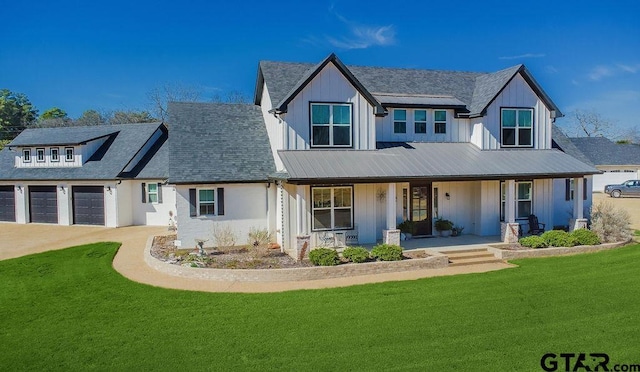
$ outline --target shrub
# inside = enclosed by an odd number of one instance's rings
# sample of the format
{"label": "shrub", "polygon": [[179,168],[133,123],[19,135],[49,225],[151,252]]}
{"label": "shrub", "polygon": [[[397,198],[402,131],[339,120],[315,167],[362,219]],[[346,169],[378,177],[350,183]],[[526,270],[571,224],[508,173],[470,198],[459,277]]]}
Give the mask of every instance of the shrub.
{"label": "shrub", "polygon": [[361,247],[348,247],[344,249],[342,254],[344,258],[345,258],[352,262],[357,263],[361,263],[366,261],[369,257],[369,252],[365,248]]}
{"label": "shrub", "polygon": [[401,232],[410,234],[414,235],[416,230],[415,223],[415,222],[410,220],[406,220],[404,221],[398,225],[398,229],[402,231]]}
{"label": "shrub", "polygon": [[218,224],[214,225],[212,234],[215,241],[216,247],[219,249],[226,249],[234,247],[237,240],[236,234],[231,227],[232,226],[226,225]]}
{"label": "shrub", "polygon": [[402,250],[401,246],[384,244],[379,244],[374,247],[371,252],[371,256],[376,259],[380,261],[397,261],[402,260]]}
{"label": "shrub", "polygon": [[335,266],[340,262],[338,254],[336,250],[329,248],[317,248],[309,252],[309,258],[312,263],[317,266]]}
{"label": "shrub", "polygon": [[435,229],[438,231],[443,231],[450,230],[452,229],[454,225],[452,221],[441,218],[438,218],[435,222]]}
{"label": "shrub", "polygon": [[541,237],[539,236],[534,235],[530,236],[524,237],[518,240],[521,246],[532,248],[544,248],[548,247],[548,245],[545,240]]}
{"label": "shrub", "polygon": [[592,206],[591,215],[592,221],[591,230],[597,234],[601,242],[608,242],[627,241],[631,238],[630,219],[629,215],[624,209],[615,208],[610,202],[601,202]]}
{"label": "shrub", "polygon": [[577,245],[596,245],[600,244],[600,240],[597,234],[591,230],[583,229],[575,229],[571,234],[577,241]]}
{"label": "shrub", "polygon": [[541,237],[547,244],[548,246],[557,247],[572,247],[577,244],[577,240],[573,236],[566,232],[561,230],[551,230],[553,231],[548,231],[542,234]]}
{"label": "shrub", "polygon": [[266,229],[260,229],[253,227],[251,227],[248,233],[248,239],[247,244],[255,247],[268,245],[271,241],[271,236],[270,232]]}

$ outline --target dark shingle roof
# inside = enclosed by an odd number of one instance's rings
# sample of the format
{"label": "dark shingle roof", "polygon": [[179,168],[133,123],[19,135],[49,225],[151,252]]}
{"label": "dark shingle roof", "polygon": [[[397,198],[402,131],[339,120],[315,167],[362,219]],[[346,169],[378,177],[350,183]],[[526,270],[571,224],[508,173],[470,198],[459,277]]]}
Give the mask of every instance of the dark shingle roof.
{"label": "dark shingle roof", "polygon": [[570,142],[591,161],[594,165],[640,165],[640,146],[633,144],[618,144],[604,137],[582,137],[580,138],[569,138]]}
{"label": "dark shingle roof", "polygon": [[583,163],[559,150],[516,149],[502,150],[481,150],[471,143],[378,143],[378,150],[361,151],[351,150],[312,150],[282,151],[278,152],[288,172],[289,182],[309,182],[320,179],[336,181],[363,182],[406,179],[460,180],[481,179],[504,179],[517,177],[558,178],[600,173],[594,167]]}
{"label": "dark shingle roof", "polygon": [[63,127],[41,128],[33,128],[24,130],[21,134],[12,141],[8,146],[43,146],[47,145],[51,146],[60,145],[78,145],[116,132],[118,126],[106,125],[99,125],[95,126]]}
{"label": "dark shingle roof", "polygon": [[[9,146],[0,151],[0,180],[103,180],[116,179],[122,177],[122,172],[138,152],[150,139],[155,131],[165,127],[160,123],[148,123],[144,124],[133,124],[107,125],[87,127],[65,127],[32,129],[25,133],[29,141],[23,141],[21,133],[12,143],[11,147],[23,143],[37,144],[42,146],[71,144],[75,142],[62,142],[58,139],[69,138],[76,140],[81,136],[76,136],[75,132],[92,133],[88,138],[97,138],[108,136],[107,141],[97,150],[95,154],[80,167],[66,168],[18,168],[14,167],[15,150],[11,150]],[[158,172],[158,176],[166,175],[166,169],[162,169],[163,165],[156,163],[145,172],[148,177]],[[130,178],[136,175],[131,173]],[[164,167],[168,167],[165,162]],[[55,139],[51,141],[46,139]]]}
{"label": "dark shingle roof", "polygon": [[570,138],[566,136],[564,132],[555,124],[552,124],[552,147],[560,150],[589,165],[594,165],[594,163],[577,148],[573,143]]}
{"label": "dark shingle roof", "polygon": [[169,164],[170,183],[209,183],[266,181],[269,175],[275,171],[275,166],[268,137],[260,108],[254,105],[242,104],[207,103],[184,103],[170,102],[168,109],[170,115],[171,129]]}

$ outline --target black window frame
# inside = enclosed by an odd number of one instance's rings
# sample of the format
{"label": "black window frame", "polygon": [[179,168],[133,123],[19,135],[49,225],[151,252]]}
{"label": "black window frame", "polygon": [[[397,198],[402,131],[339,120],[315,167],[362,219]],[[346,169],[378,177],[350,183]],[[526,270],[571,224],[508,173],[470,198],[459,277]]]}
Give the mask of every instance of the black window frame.
{"label": "black window frame", "polygon": [[[500,107],[499,128],[500,126],[500,146],[506,148],[535,148],[535,135],[534,135],[536,123],[535,120],[535,109],[532,107]],[[526,111],[531,111],[531,128],[530,126],[531,136],[530,145],[520,145],[519,142],[520,134],[520,130],[518,126],[518,121],[519,111]],[[514,129],[514,145],[505,145],[504,142],[505,138],[504,134],[503,121],[503,114],[505,110],[516,110],[515,127],[506,127],[509,129]]]}
{"label": "black window frame", "polygon": [[[59,149],[58,147],[51,147],[49,153],[50,151],[50,161],[53,162],[60,162]],[[55,159],[53,155],[54,153],[54,149],[55,151],[56,156]]]}
{"label": "black window frame", "polygon": [[[309,146],[312,148],[354,148],[354,105],[350,102],[336,102],[314,101],[309,101],[309,114],[308,112],[309,120]],[[329,128],[329,145],[318,145],[314,144],[314,138],[313,131],[314,127],[313,120],[313,105],[328,105],[330,108],[330,123],[328,124]],[[349,145],[334,145],[333,128],[335,125],[332,121],[333,115],[333,106],[345,106],[349,107],[350,113],[349,135],[350,141]],[[315,126],[321,126],[316,124]],[[336,125],[339,126],[343,125]]]}

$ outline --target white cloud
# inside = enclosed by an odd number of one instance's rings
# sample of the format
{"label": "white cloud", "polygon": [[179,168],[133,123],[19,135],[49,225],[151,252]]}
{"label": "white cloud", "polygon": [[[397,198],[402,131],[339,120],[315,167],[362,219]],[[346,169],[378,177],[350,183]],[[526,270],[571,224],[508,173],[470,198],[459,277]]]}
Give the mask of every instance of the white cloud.
{"label": "white cloud", "polygon": [[630,65],[621,64],[617,64],[617,66],[621,71],[634,74],[639,70],[640,70],[640,64]]}
{"label": "white cloud", "polygon": [[535,58],[541,58],[547,56],[543,53],[525,53],[525,54],[510,56],[502,56],[498,58],[501,60],[511,60],[516,59]]}
{"label": "white cloud", "polygon": [[613,69],[609,67],[605,66],[597,66],[591,70],[587,75],[590,80],[597,81],[601,80],[602,78],[612,76],[614,73]]}
{"label": "white cloud", "polygon": [[[599,113],[606,119],[610,121],[614,124],[614,137],[623,133],[630,128],[638,124],[636,107],[640,106],[640,90],[613,90],[599,93],[588,99],[571,103],[562,110],[566,115],[578,109],[585,110],[592,110]],[[565,121],[571,120],[569,115],[561,120]]]}
{"label": "white cloud", "polygon": [[625,74],[636,74],[640,69],[640,63],[636,64],[625,64],[617,63],[619,64],[603,65],[599,65],[595,67],[587,73],[587,78],[593,81],[598,81],[608,77],[612,77],[616,75]]}
{"label": "white cloud", "polygon": [[555,67],[551,65],[547,65],[546,67],[545,65],[545,71],[550,74],[554,74],[559,72],[559,70]]}

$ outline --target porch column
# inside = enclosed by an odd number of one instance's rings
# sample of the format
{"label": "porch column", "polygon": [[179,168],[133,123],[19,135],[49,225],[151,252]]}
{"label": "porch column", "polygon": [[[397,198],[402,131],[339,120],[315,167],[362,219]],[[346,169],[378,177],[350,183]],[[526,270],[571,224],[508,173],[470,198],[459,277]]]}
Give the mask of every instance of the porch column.
{"label": "porch column", "polygon": [[501,237],[503,242],[508,243],[516,243],[519,238],[519,231],[520,227],[518,223],[515,222],[515,207],[516,199],[515,180],[505,180],[505,214],[504,222],[501,223]]}
{"label": "porch column", "polygon": [[573,210],[573,217],[570,221],[570,230],[572,231],[576,229],[587,228],[587,221],[584,217],[583,208],[584,210],[584,189],[583,178],[573,178],[574,187]]}
{"label": "porch column", "polygon": [[386,198],[386,228],[383,232],[383,243],[393,245],[400,245],[400,231],[396,227],[396,183],[389,183],[388,186]]}
{"label": "porch column", "polygon": [[306,222],[305,197],[305,185],[296,185],[296,245],[295,258],[300,261],[308,257],[308,253],[311,247],[311,242],[310,235],[306,234],[307,228]]}

